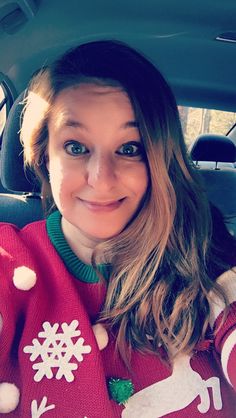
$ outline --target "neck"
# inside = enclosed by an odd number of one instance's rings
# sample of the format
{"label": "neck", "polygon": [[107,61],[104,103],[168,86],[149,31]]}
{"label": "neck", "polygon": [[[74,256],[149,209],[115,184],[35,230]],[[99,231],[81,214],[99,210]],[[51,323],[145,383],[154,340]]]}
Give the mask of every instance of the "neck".
{"label": "neck", "polygon": [[69,222],[62,216],[61,227],[62,225],[62,230],[66,240],[73,251],[81,261],[87,264],[91,264],[92,255],[96,247],[102,240],[97,239],[90,237],[86,235],[79,229]]}

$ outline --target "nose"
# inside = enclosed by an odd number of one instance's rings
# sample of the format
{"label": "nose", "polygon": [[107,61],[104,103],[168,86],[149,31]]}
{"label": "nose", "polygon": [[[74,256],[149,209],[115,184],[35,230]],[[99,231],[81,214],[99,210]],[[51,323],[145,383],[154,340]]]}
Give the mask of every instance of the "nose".
{"label": "nose", "polygon": [[87,181],[88,185],[100,191],[108,191],[113,188],[115,182],[117,178],[116,174],[115,163],[113,159],[107,155],[95,155],[91,157],[88,163],[87,170]]}

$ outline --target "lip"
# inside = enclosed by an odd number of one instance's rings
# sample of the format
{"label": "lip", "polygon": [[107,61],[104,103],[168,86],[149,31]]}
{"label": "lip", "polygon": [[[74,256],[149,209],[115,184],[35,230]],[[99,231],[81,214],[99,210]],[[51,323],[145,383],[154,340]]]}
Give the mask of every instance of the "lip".
{"label": "lip", "polygon": [[119,208],[123,202],[125,198],[119,199],[120,200],[106,201],[90,201],[79,198],[79,199],[85,207],[92,211],[97,212],[110,212]]}

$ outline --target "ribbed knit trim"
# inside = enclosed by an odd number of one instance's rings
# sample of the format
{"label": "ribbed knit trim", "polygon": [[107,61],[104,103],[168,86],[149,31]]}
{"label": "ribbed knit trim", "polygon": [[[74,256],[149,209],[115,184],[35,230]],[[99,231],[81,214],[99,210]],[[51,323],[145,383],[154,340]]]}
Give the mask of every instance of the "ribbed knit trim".
{"label": "ribbed knit trim", "polygon": [[[48,217],[46,222],[47,232],[50,239],[53,245],[63,261],[67,268],[70,273],[76,278],[84,282],[91,283],[97,283],[99,279],[94,269],[91,265],[86,264],[81,261],[72,250],[66,240],[63,233],[61,225],[61,215],[59,211],[55,211]],[[108,264],[102,264],[98,265],[98,269],[102,274],[104,278],[108,280],[110,275],[111,270],[111,266]]]}

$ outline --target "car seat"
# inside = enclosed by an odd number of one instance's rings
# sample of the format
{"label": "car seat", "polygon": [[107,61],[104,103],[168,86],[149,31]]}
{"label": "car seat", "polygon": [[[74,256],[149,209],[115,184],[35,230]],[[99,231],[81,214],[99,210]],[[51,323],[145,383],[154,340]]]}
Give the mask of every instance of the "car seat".
{"label": "car seat", "polygon": [[227,137],[222,135],[206,134],[198,137],[192,146],[190,152],[191,157],[194,162],[196,162],[196,167],[202,175],[206,192],[211,203],[219,209],[223,216],[226,226],[232,235],[236,236],[236,168],[234,167],[236,159],[236,148],[233,142]]}
{"label": "car seat", "polygon": [[14,103],[9,113],[6,125],[4,129],[1,153],[1,179],[3,187],[9,191],[9,193],[0,193],[0,222],[9,222],[21,227],[33,221],[38,220],[43,218],[43,213],[40,192],[40,185],[33,173],[28,169],[24,169],[23,158],[23,149],[19,138],[20,126],[20,120],[23,107],[24,91]]}
{"label": "car seat", "polygon": [[[6,190],[3,186],[1,181],[1,177],[0,179],[0,193],[6,193],[10,192]],[[0,152],[0,173],[1,171],[1,150]]]}

